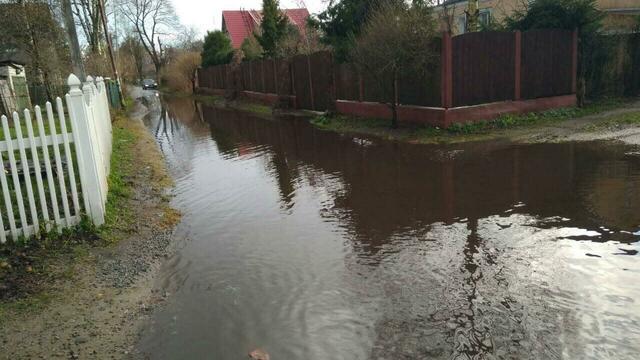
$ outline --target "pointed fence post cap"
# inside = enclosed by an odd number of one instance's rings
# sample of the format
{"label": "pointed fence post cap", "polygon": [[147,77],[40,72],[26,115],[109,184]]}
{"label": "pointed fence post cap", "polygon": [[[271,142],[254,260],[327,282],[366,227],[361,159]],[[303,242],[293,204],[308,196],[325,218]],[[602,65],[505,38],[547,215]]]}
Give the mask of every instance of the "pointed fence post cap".
{"label": "pointed fence post cap", "polygon": [[79,89],[81,82],[79,78],[74,74],[70,74],[68,78],[67,82],[71,89]]}
{"label": "pointed fence post cap", "polygon": [[94,78],[90,75],[88,76],[87,77],[86,82],[91,83],[95,82],[94,81]]}

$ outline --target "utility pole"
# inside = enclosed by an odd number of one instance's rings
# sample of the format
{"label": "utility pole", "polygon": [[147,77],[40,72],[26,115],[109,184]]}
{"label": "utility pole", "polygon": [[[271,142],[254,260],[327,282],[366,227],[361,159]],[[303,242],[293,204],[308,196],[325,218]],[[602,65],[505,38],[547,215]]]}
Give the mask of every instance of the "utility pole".
{"label": "utility pole", "polygon": [[123,100],[123,95],[121,87],[121,84],[115,61],[112,45],[111,38],[109,34],[108,29],[106,17],[106,10],[104,4],[104,0],[99,0],[98,5],[99,3],[101,17],[108,49],[108,51],[111,63],[113,74],[117,84],[121,106],[124,104]]}
{"label": "utility pole", "polygon": [[66,30],[70,46],[71,57],[73,68],[73,72],[79,77],[82,82],[86,79],[83,63],[74,20],[73,17],[70,0],[62,0],[62,7]]}

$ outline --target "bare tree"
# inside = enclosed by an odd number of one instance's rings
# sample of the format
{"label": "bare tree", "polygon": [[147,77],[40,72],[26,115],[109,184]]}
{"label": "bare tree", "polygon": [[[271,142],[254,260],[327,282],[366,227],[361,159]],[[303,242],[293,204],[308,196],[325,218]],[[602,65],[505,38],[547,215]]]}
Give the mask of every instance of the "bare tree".
{"label": "bare tree", "polygon": [[101,9],[99,0],[71,0],[73,14],[76,20],[76,24],[81,28],[88,45],[90,52],[102,54],[103,48],[103,41],[101,19]]}
{"label": "bare tree", "polygon": [[132,24],[133,28],[145,50],[150,57],[154,65],[157,79],[159,79],[161,70],[166,61],[165,50],[163,42],[167,42],[168,38],[175,30],[179,25],[175,12],[170,0],[124,0],[120,6],[123,16]]}
{"label": "bare tree", "polygon": [[75,22],[73,16],[72,8],[70,0],[62,0],[60,4],[62,8],[62,12],[63,16],[69,44],[72,63],[74,73],[83,81],[85,80],[85,76],[84,65],[82,61],[82,55],[77,35]]}
{"label": "bare tree", "polygon": [[356,45],[351,55],[353,61],[361,73],[368,73],[374,81],[373,86],[377,86],[383,96],[382,102],[386,103],[392,110],[392,127],[397,128],[397,98],[398,90],[397,83],[400,76],[414,76],[423,75],[439,57],[432,46],[436,32],[435,19],[431,12],[431,8],[427,6],[409,5],[403,2],[389,2],[383,4],[372,12],[360,35],[355,41]]}
{"label": "bare tree", "polygon": [[21,0],[23,1],[1,2],[0,11],[0,33],[2,37],[0,44],[0,50],[21,51],[27,56],[29,62],[27,68],[28,78],[45,86],[47,97],[51,99],[54,94],[54,85],[61,83],[70,69],[69,49],[65,40],[64,31],[49,2],[38,0]]}
{"label": "bare tree", "polygon": [[456,15],[457,17],[456,10],[456,3],[443,3],[440,5],[441,9],[441,21],[443,26],[441,30],[451,33],[453,33],[455,29]]}
{"label": "bare tree", "polygon": [[125,81],[142,80],[144,75],[143,69],[145,57],[145,51],[137,36],[129,35],[123,41],[118,50],[120,63],[121,63],[120,68],[121,67]]}

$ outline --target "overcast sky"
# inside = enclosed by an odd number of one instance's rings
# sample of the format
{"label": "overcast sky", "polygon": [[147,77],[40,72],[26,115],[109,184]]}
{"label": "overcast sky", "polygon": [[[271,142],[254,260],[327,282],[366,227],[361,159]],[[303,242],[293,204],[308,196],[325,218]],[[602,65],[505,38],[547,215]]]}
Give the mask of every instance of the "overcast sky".
{"label": "overcast sky", "polygon": [[[200,35],[204,35],[207,30],[220,29],[221,25],[221,13],[223,10],[256,9],[261,9],[262,0],[172,0],[177,14],[184,25],[193,27],[200,31]],[[327,0],[305,0],[307,7],[311,13],[316,13],[322,11],[326,6]],[[296,8],[299,1],[293,0],[280,0],[280,8]]]}

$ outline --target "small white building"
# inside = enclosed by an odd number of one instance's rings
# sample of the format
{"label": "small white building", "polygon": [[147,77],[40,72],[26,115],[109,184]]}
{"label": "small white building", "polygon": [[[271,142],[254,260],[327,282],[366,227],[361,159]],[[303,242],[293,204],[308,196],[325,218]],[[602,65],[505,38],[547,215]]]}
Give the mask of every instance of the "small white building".
{"label": "small white building", "polygon": [[17,52],[5,52],[0,54],[0,113],[7,114],[27,108],[31,107],[31,103],[25,71],[25,66],[26,62],[23,57]]}

